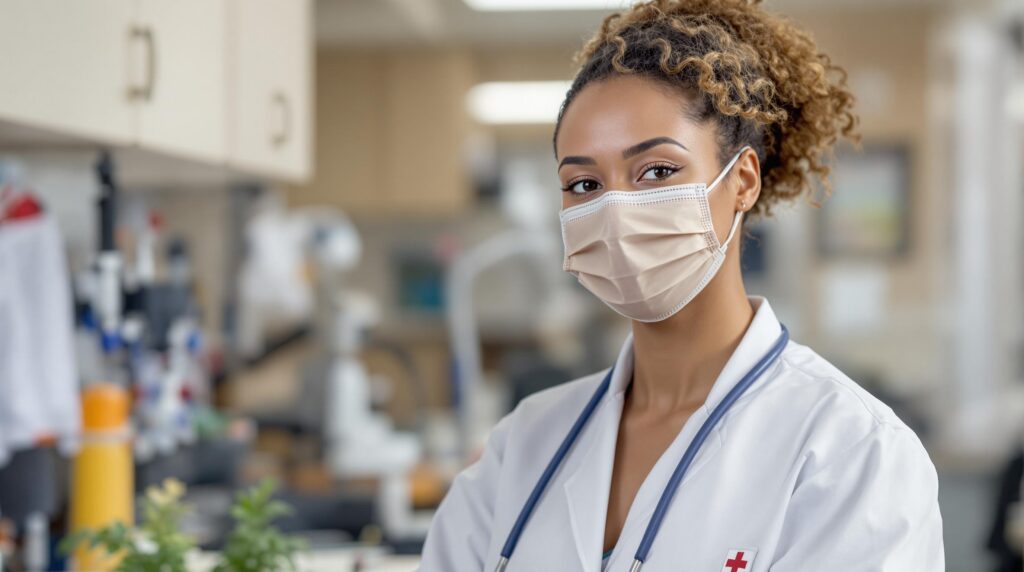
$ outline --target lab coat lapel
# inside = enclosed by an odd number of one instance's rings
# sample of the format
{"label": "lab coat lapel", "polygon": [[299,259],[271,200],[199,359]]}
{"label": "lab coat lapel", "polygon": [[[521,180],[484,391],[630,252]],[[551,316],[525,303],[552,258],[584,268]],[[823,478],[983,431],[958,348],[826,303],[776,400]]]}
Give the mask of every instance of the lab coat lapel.
{"label": "lab coat lapel", "polygon": [[588,425],[588,438],[580,442],[581,447],[572,455],[577,457],[572,474],[567,477],[563,487],[568,507],[570,523],[576,551],[582,568],[586,572],[599,572],[607,508],[619,422],[622,410],[624,389],[631,379],[633,371],[632,354],[632,336],[623,345],[617,360],[609,389]]}
{"label": "lab coat lapel", "polygon": [[[622,569],[621,560],[631,561],[656,507],[675,468],[700,427],[708,417],[707,409],[703,407],[697,410],[685,424],[677,436],[658,460],[642,483],[630,508],[608,569]],[[678,489],[676,498],[684,493],[688,484],[715,455],[721,447],[721,440],[717,428],[709,435],[687,471]]]}
{"label": "lab coat lapel", "polygon": [[594,420],[596,431],[586,455],[581,455],[581,461],[576,470],[565,482],[564,490],[568,506],[570,524],[577,554],[584,572],[597,572],[600,567],[604,531],[619,414],[615,410],[613,401],[608,401]]}
{"label": "lab coat lapel", "polygon": [[[656,463],[640,487],[629,511],[609,567],[616,566],[621,567],[620,559],[630,561],[673,471],[700,428],[728,392],[770,348],[781,332],[781,326],[767,301],[758,297],[751,297],[750,301],[755,311],[755,316],[736,349],[717,378],[703,406],[695,412]],[[683,479],[677,492],[677,496],[685,494],[686,486],[718,452],[722,447],[724,422],[717,427],[709,434]],[[619,361],[627,361],[632,371],[632,339],[629,338],[629,355]],[[607,492],[603,500],[607,506]],[[602,513],[602,533],[604,520]]]}
{"label": "lab coat lapel", "polygon": [[[633,368],[632,335],[624,343],[619,355],[609,390],[589,425],[588,438],[580,440],[573,473],[567,477],[564,486],[573,538],[582,569],[586,572],[599,572],[608,500],[618,429],[626,388],[632,378]],[[629,511],[610,565],[618,565],[619,560],[631,558],[671,474],[700,427],[728,392],[768,350],[781,332],[781,326],[764,298],[750,297],[756,314],[747,331],[715,382],[704,405],[693,414],[643,482]],[[722,447],[721,424],[708,437],[686,474],[677,494],[682,494],[688,484]]]}
{"label": "lab coat lapel", "polygon": [[[781,333],[781,325],[769,304],[764,298],[753,296],[749,298],[755,314],[743,337],[717,378],[709,394],[704,407],[709,414],[724,398],[727,394],[773,346]],[[769,376],[767,372],[751,386],[741,400],[748,398]]]}

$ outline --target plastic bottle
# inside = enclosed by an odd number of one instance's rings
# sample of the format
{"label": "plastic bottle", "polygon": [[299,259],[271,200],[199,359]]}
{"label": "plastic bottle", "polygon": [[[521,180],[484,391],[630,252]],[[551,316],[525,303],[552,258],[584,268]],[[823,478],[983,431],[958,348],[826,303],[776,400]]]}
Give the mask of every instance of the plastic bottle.
{"label": "plastic bottle", "polygon": [[[133,467],[128,420],[129,406],[129,394],[123,386],[111,383],[96,383],[85,388],[82,395],[83,419],[83,433],[80,451],[75,459],[72,478],[71,517],[72,530],[97,529],[117,521],[130,525],[133,521]],[[72,570],[95,572],[112,570],[118,561],[101,550],[89,550],[83,545],[74,553]]]}
{"label": "plastic bottle", "polygon": [[25,539],[23,549],[23,565],[25,572],[45,572],[48,568],[49,521],[43,512],[35,512],[27,517]]}

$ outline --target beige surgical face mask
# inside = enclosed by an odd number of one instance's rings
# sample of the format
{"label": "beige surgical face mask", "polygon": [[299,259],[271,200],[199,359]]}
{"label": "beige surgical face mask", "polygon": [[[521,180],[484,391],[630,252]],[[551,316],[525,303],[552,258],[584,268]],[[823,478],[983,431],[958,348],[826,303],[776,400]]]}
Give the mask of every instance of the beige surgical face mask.
{"label": "beige surgical face mask", "polygon": [[728,246],[740,225],[743,211],[736,212],[728,238],[720,244],[712,223],[709,195],[732,169],[745,148],[739,151],[710,185],[702,183],[671,186],[642,191],[607,191],[594,200],[560,211],[560,217],[565,254],[564,269],[574,275],[584,287],[621,315],[642,322],[661,321],[675,314],[700,293],[724,262]]}

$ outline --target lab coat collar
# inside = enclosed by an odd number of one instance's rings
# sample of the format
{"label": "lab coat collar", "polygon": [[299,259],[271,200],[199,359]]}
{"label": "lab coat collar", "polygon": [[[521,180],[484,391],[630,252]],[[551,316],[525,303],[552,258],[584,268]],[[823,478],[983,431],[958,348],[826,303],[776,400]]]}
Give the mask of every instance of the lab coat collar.
{"label": "lab coat collar", "polygon": [[[728,392],[769,350],[777,340],[781,332],[781,325],[767,300],[759,296],[751,296],[747,299],[756,313],[740,342],[715,381],[703,407],[708,413],[723,399]],[[615,364],[613,375],[608,393],[608,398],[622,398],[632,378],[634,365],[633,337],[631,332],[623,344]]]}
{"label": "lab coat collar", "polygon": [[[634,361],[632,335],[624,341],[618,357],[608,393],[591,421],[589,435],[580,442],[579,458],[583,460],[567,478],[564,489],[569,512],[571,530],[581,565],[586,572],[598,572],[614,455],[625,390],[632,377]],[[639,538],[632,538],[641,533],[659,497],[665,481],[695,432],[729,390],[771,347],[781,332],[781,327],[767,301],[759,297],[751,297],[750,302],[755,311],[755,316],[734,353],[727,362],[715,383],[704,406],[693,415],[670,446],[672,454],[662,456],[651,471],[655,478],[645,478],[626,519],[620,541],[626,550],[632,550]],[[684,480],[683,487],[720,448],[720,440],[717,434],[709,438]]]}
{"label": "lab coat collar", "polygon": [[[745,334],[717,378],[709,394],[704,406],[708,414],[723,400],[728,393],[771,349],[782,333],[782,326],[766,299],[762,297],[748,297],[755,312],[754,317]],[[764,382],[768,375],[762,375],[748,390],[748,394]]]}

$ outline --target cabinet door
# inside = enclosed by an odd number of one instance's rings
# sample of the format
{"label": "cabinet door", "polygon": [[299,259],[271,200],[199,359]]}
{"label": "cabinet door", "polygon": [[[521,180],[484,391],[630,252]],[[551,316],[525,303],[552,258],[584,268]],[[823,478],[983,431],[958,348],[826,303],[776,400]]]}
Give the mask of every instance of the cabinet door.
{"label": "cabinet door", "polygon": [[145,61],[135,66],[144,69],[137,96],[139,116],[138,143],[143,147],[209,162],[222,162],[226,156],[226,29],[227,0],[138,0],[138,20],[132,32],[143,46],[134,53]]}
{"label": "cabinet door", "polygon": [[89,2],[58,0],[1,0],[0,5],[0,22],[4,23],[0,42],[0,119],[112,144],[128,144],[134,136],[134,115],[128,97],[129,90],[125,54],[130,40],[129,32],[136,0],[94,0]]}
{"label": "cabinet door", "polygon": [[239,169],[293,181],[308,179],[311,167],[311,106],[312,57],[311,8],[309,0],[233,0],[232,5],[230,40],[230,73],[232,89],[229,102],[231,121],[229,163]]}

